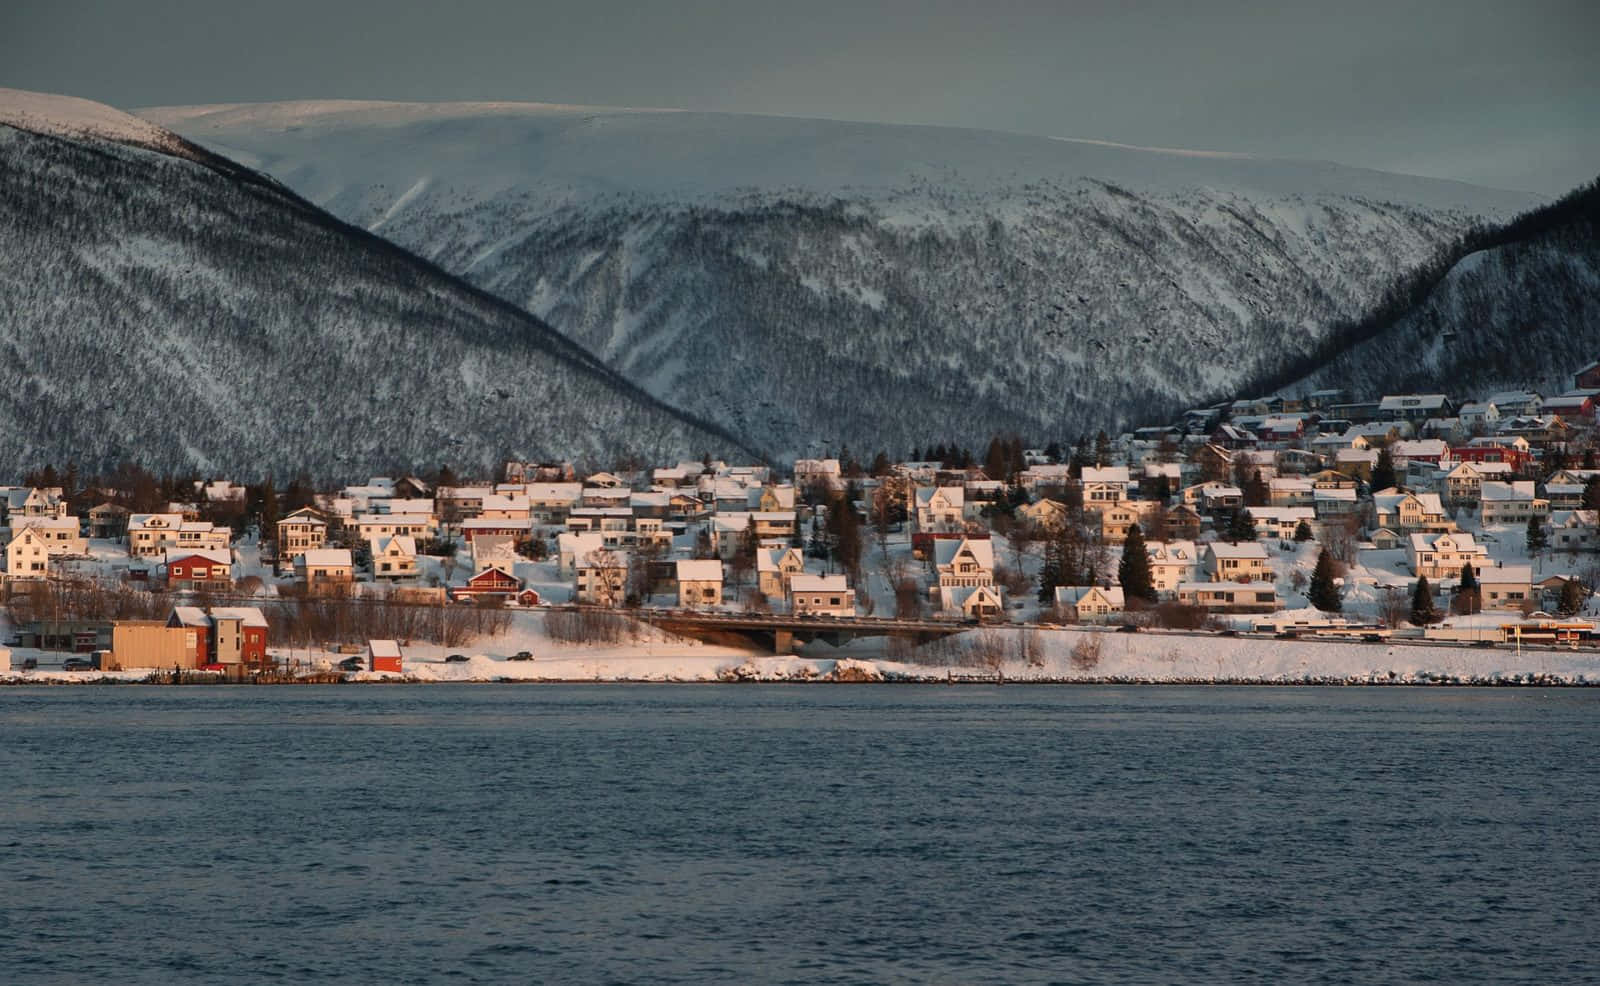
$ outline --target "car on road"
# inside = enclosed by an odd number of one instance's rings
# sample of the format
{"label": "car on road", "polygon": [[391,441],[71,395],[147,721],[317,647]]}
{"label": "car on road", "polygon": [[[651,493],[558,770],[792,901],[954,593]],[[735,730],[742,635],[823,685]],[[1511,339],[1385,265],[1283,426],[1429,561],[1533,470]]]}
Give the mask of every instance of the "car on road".
{"label": "car on road", "polygon": [[532,653],[528,651],[521,651],[508,658],[508,660],[515,661],[531,661],[535,659]]}
{"label": "car on road", "polygon": [[444,658],[444,663],[466,663],[470,660],[465,654],[451,654]]}
{"label": "car on road", "polygon": [[364,670],[364,660],[359,657],[350,657],[338,662],[339,671],[354,672]]}
{"label": "car on road", "polygon": [[65,659],[62,667],[64,671],[84,671],[93,670],[94,666],[91,659],[79,657]]}

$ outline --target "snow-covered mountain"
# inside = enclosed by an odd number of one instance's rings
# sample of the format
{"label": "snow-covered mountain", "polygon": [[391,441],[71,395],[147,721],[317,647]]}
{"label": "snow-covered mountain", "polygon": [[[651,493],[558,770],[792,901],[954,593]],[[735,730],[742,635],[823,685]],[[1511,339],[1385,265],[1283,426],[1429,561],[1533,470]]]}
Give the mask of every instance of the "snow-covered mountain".
{"label": "snow-covered mountain", "polygon": [[1455,254],[1397,284],[1387,302],[1364,317],[1334,328],[1326,350],[1307,359],[1308,367],[1292,368],[1279,380],[1262,380],[1251,392],[1276,391],[1296,395],[1324,387],[1345,387],[1366,395],[1419,389],[1467,394],[1527,388],[1551,395],[1570,389],[1574,372],[1600,358],[1600,185],[1598,181],[1501,228],[1472,237]]}
{"label": "snow-covered mountain", "polygon": [[1327,325],[1364,309],[1394,280],[1483,220],[1500,220],[1537,203],[1531,196],[1332,165],[962,130],[716,114],[516,104],[414,104],[319,102],[149,109],[141,115],[270,174],[342,218],[386,236],[548,321],[657,395],[777,451],[804,451],[826,446],[899,451],[935,439],[977,444],[999,429],[1044,439],[1156,419],[1179,405],[1226,393],[1317,348]]}
{"label": "snow-covered mountain", "polygon": [[378,237],[339,221],[283,188],[149,124],[96,103],[0,90],[0,381],[0,457],[18,469],[74,461],[84,468],[105,468],[125,458],[159,470],[223,470],[243,478],[305,469],[319,476],[353,476],[441,461],[460,466],[486,467],[501,455],[577,458],[605,465],[618,456],[660,457],[739,452],[737,441],[685,418],[630,384],[590,354],[523,311],[487,295]]}

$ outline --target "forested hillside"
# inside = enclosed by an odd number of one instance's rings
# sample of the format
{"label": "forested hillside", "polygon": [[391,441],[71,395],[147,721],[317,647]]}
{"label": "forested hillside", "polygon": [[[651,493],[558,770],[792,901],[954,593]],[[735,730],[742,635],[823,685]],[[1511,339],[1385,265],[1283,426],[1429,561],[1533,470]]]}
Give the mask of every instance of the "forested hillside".
{"label": "forested hillside", "polygon": [[572,458],[601,465],[622,457],[667,458],[709,452],[740,456],[740,444],[720,431],[699,426],[635,388],[586,352],[524,312],[481,293],[376,237],[343,224],[266,180],[239,178],[225,162],[190,160],[92,135],[49,135],[0,124],[0,396],[0,455],[19,471],[48,462],[101,470],[127,457],[155,470],[223,471],[241,479],[305,469],[321,477],[360,476],[430,461],[485,468],[501,456]]}
{"label": "forested hillside", "polygon": [[1325,164],[1139,148],[971,131],[723,115],[500,104],[310,103],[151,109],[146,116],[262,169],[342,217],[380,233],[543,318],[655,394],[778,452],[908,447],[939,438],[977,444],[1005,429],[1047,440],[1145,422],[1284,366],[1320,345],[1326,326],[1367,308],[1393,280],[1482,222],[1505,219],[1535,202],[1527,196]]}

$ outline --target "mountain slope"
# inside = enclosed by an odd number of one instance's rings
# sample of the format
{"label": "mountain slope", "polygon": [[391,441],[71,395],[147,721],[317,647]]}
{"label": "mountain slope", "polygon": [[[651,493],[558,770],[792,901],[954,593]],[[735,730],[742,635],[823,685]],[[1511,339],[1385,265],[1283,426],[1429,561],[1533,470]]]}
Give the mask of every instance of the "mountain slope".
{"label": "mountain slope", "polygon": [[1331,165],[1026,137],[977,131],[708,114],[509,104],[297,103],[143,110],[144,115],[270,174],[344,218],[395,240],[546,320],[661,397],[784,452],[842,445],[902,450],[935,438],[977,443],[1001,428],[1043,438],[1132,423],[1243,383],[1263,351],[1286,363],[1320,343],[1325,325],[1365,308],[1393,279],[1484,219],[1502,219],[1534,203],[1531,197]]}
{"label": "mountain slope", "polygon": [[682,416],[644,393],[549,327],[380,239],[336,220],[288,192],[229,163],[105,107],[49,115],[32,94],[0,93],[0,253],[7,275],[0,283],[0,456],[18,467],[70,461],[101,468],[127,457],[159,470],[215,470],[243,476],[304,469],[323,477],[350,476],[438,461],[483,468],[505,454],[610,462],[619,455],[656,457],[739,452],[737,441]]}
{"label": "mountain slope", "polygon": [[1333,327],[1323,349],[1282,373],[1265,375],[1247,389],[1252,393],[1282,392],[1296,395],[1327,386],[1364,394],[1417,390],[1483,393],[1498,389],[1531,388],[1550,395],[1569,389],[1574,371],[1600,357],[1600,185],[1600,180],[1504,226],[1468,238],[1459,248],[1396,285],[1385,302],[1364,317]]}

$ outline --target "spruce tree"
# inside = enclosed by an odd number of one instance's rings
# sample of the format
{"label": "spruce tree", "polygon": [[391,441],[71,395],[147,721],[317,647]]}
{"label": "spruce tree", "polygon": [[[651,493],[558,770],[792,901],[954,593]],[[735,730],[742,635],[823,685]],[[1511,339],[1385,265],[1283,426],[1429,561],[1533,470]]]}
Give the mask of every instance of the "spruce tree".
{"label": "spruce tree", "polygon": [[1392,455],[1388,448],[1383,448],[1379,453],[1371,475],[1371,487],[1374,492],[1396,487],[1398,481]]}
{"label": "spruce tree", "polygon": [[1230,522],[1228,532],[1228,540],[1233,542],[1257,540],[1257,532],[1254,518],[1248,509],[1241,508],[1235,512]]}
{"label": "spruce tree", "polygon": [[1294,541],[1298,543],[1303,543],[1312,540],[1313,534],[1309,524],[1302,519],[1296,526],[1294,534]]}
{"label": "spruce tree", "polygon": [[1563,585],[1558,606],[1560,614],[1566,616],[1575,615],[1582,610],[1586,595],[1584,587],[1578,580],[1569,578]]}
{"label": "spruce tree", "polygon": [[1481,589],[1471,564],[1464,562],[1459,578],[1459,586],[1454,604],[1457,611],[1463,614],[1469,614],[1481,611]]}
{"label": "spruce tree", "polygon": [[1342,601],[1335,580],[1334,560],[1325,546],[1321,551],[1311,577],[1308,593],[1308,600],[1312,606],[1323,612],[1337,613],[1342,611]]}
{"label": "spruce tree", "polygon": [[1118,567],[1118,578],[1127,601],[1138,599],[1150,602],[1156,601],[1157,596],[1153,586],[1148,554],[1140,525],[1136,523],[1128,527],[1121,560]]}
{"label": "spruce tree", "polygon": [[1589,510],[1600,510],[1600,476],[1593,476],[1585,481],[1582,497],[1582,509]]}
{"label": "spruce tree", "polygon": [[1528,552],[1535,555],[1544,551],[1548,543],[1547,533],[1540,517],[1536,515],[1529,516],[1526,532],[1526,544]]}
{"label": "spruce tree", "polygon": [[1425,626],[1439,621],[1439,615],[1434,605],[1431,588],[1426,577],[1419,577],[1414,592],[1408,621],[1417,626]]}

